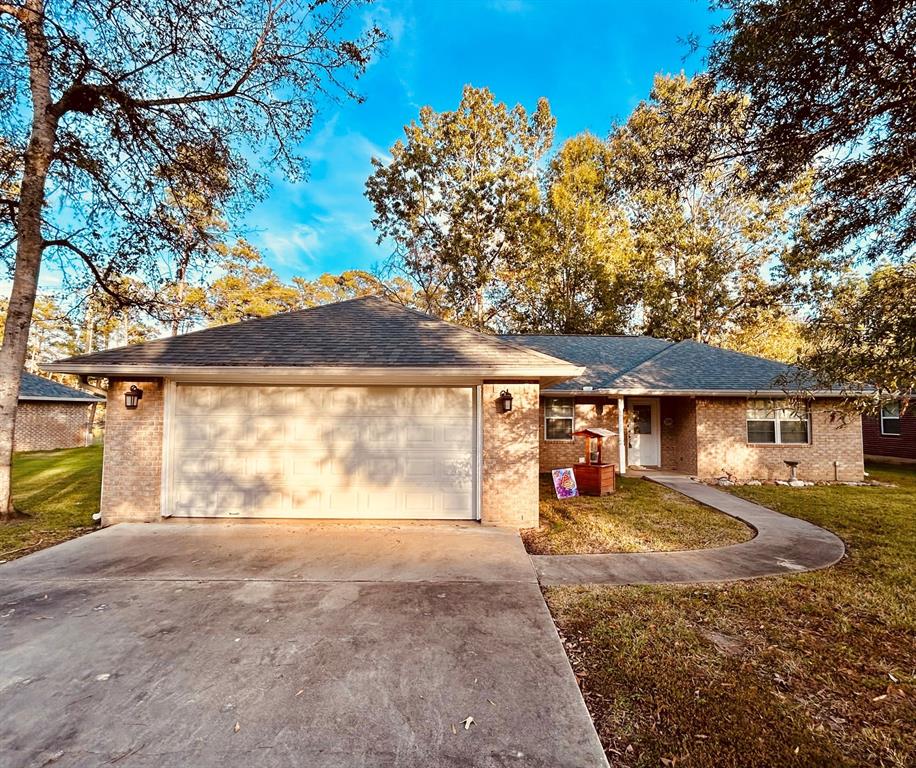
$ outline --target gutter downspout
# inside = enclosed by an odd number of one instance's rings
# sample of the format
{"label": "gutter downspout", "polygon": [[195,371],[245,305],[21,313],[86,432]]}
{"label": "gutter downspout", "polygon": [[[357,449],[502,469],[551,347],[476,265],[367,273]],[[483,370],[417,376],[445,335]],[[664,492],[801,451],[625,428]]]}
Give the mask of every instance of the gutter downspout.
{"label": "gutter downspout", "polygon": [[627,463],[626,437],[624,416],[625,400],[623,397],[618,397],[617,402],[618,430],[619,464],[619,475],[626,475]]}

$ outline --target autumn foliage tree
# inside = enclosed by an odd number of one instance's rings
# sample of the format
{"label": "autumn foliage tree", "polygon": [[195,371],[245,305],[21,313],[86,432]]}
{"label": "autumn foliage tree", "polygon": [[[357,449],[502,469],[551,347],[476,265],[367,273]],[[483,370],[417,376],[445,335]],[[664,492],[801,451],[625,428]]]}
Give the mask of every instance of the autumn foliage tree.
{"label": "autumn foliage tree", "polygon": [[391,147],[391,162],[374,159],[375,171],[366,183],[366,193],[376,212],[373,221],[381,242],[387,239],[395,244],[397,265],[429,297],[439,297],[441,315],[447,306],[458,321],[480,329],[488,328],[503,309],[505,279],[523,266],[536,219],[539,194],[537,177],[538,163],[551,146],[555,121],[544,98],[530,115],[520,104],[511,108],[495,99],[489,89],[466,86],[457,109],[438,113],[428,106],[420,110],[419,119],[404,128],[405,136]]}
{"label": "autumn foliage tree", "polygon": [[[57,2],[49,0],[0,0],[0,93],[5,108],[0,113],[0,247],[14,274],[0,357],[0,516],[10,515],[9,470],[17,397],[41,263],[48,253],[88,271],[115,301],[129,302],[108,279],[113,275],[157,273],[160,260],[175,255],[175,244],[148,225],[167,185],[208,190],[214,186],[213,170],[218,167],[237,196],[248,196],[262,186],[272,166],[296,178],[303,168],[295,149],[312,124],[317,96],[327,90],[353,98],[352,77],[360,75],[384,38],[378,27],[361,25],[355,35],[346,34],[357,0],[328,0],[319,4],[297,0],[139,0],[127,4],[116,0]],[[201,163],[186,147],[208,147],[221,163]],[[168,166],[168,180],[158,172]]]}
{"label": "autumn foliage tree", "polygon": [[610,134],[611,178],[633,234],[636,253],[632,278],[638,287],[642,332],[657,336],[719,343],[738,330],[754,325],[759,314],[790,302],[796,285],[785,277],[784,263],[793,248],[810,181],[804,173],[763,194],[751,193],[742,184],[748,172],[737,151],[747,142],[749,127],[749,103],[743,95],[718,88],[713,78],[703,75],[691,78],[680,75],[671,77],[657,76],[648,100],[638,105],[627,121]]}
{"label": "autumn foliage tree", "polygon": [[537,218],[528,232],[529,243],[526,259],[506,286],[507,297],[506,325],[517,332],[582,333],[618,333],[630,326],[638,296],[631,272],[635,256],[632,233],[622,208],[617,204],[610,177],[612,158],[607,142],[587,133],[568,139],[551,159],[542,177],[542,191]]}
{"label": "autumn foliage tree", "polygon": [[913,329],[916,324],[916,301],[913,297],[916,262],[916,12],[912,0],[861,1],[857,0],[722,0],[717,4],[725,16],[709,54],[710,71],[726,86],[747,92],[751,101],[751,135],[741,157],[749,170],[748,188],[765,194],[809,166],[816,171],[805,236],[793,253],[793,271],[812,274],[821,288],[813,298],[813,319],[807,341],[813,347],[803,360],[821,382],[838,380],[871,384],[886,397],[911,398],[916,363],[913,356]]}

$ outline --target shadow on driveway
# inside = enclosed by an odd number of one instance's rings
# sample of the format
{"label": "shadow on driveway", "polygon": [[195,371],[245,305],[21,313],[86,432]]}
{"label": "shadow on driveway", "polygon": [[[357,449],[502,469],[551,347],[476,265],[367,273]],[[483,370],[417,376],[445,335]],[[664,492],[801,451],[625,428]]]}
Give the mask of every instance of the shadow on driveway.
{"label": "shadow on driveway", "polygon": [[463,525],[273,525],[236,523],[120,525],[0,566],[0,763],[9,768],[40,765],[67,766],[288,766],[374,768],[385,766],[606,766],[605,758],[517,533]]}

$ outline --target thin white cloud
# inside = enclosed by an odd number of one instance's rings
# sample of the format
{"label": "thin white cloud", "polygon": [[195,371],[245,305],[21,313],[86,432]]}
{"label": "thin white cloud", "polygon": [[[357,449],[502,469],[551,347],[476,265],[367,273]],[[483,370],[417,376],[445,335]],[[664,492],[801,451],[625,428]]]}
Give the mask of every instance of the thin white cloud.
{"label": "thin white cloud", "polygon": [[391,157],[387,151],[358,131],[340,130],[341,122],[334,116],[329,119],[302,148],[312,163],[311,177],[305,182],[277,184],[274,195],[249,215],[248,224],[257,232],[252,239],[263,250],[266,261],[286,279],[296,275],[311,277],[326,271],[336,272],[348,268],[367,268],[387,256],[387,249],[378,247],[371,223],[373,215],[372,204],[364,197],[365,183],[373,171],[372,157],[390,163]]}
{"label": "thin white cloud", "polygon": [[297,224],[288,229],[274,227],[263,232],[260,238],[261,242],[272,258],[271,261],[277,266],[298,268],[312,266],[321,247],[321,237],[319,231],[307,224]]}

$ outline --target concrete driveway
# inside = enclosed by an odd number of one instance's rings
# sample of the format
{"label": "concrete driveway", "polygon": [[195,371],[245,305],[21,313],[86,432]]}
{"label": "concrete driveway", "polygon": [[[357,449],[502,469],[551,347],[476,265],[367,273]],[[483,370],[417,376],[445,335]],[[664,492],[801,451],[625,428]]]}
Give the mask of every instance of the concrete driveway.
{"label": "concrete driveway", "polygon": [[245,524],[229,523],[119,525],[0,566],[0,763],[4,766],[196,766],[295,766],[324,767],[443,766],[606,766],[605,758],[517,533],[472,525]]}

